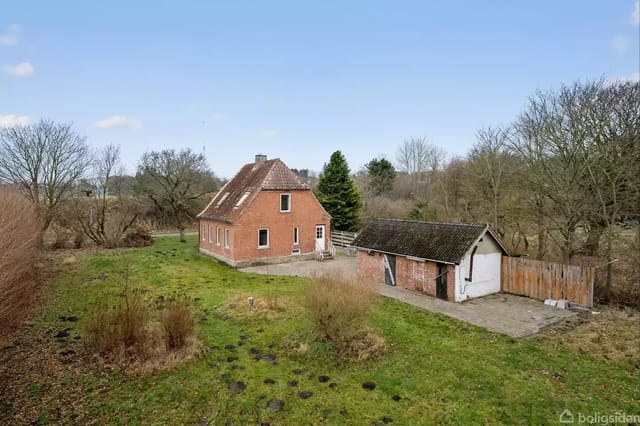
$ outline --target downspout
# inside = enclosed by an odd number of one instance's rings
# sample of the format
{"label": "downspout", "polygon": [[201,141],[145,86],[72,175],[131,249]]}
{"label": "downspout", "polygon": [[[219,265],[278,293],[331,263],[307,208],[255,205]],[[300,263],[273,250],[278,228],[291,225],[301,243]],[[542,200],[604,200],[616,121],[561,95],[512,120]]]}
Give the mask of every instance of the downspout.
{"label": "downspout", "polygon": [[477,250],[478,246],[476,244],[472,250],[470,255],[469,268],[468,276],[464,278],[465,281],[469,283],[469,284],[465,284],[462,286],[460,294],[462,295],[466,294],[466,288],[472,282],[473,268],[473,264],[474,256]]}

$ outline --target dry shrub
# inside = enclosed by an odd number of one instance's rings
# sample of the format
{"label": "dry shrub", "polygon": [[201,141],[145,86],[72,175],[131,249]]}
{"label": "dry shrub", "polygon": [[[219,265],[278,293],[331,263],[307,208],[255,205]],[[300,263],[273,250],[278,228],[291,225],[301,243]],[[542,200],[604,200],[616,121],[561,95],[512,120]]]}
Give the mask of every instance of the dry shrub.
{"label": "dry shrub", "polygon": [[165,337],[165,341],[168,349],[173,350],[183,348],[186,344],[189,338],[194,335],[195,317],[190,305],[189,300],[184,296],[181,296],[169,301],[160,314],[160,323]]}
{"label": "dry shrub", "polygon": [[139,371],[162,368],[175,362],[193,357],[200,351],[201,345],[195,337],[195,317],[187,300],[183,298],[172,300],[165,306],[156,319],[153,311],[139,292],[128,292],[126,285],[122,297],[113,307],[100,305],[89,318],[85,327],[86,343],[87,347],[106,361],[128,365]]}
{"label": "dry shrub", "polygon": [[307,290],[306,305],[312,319],[318,340],[332,343],[341,355],[349,359],[363,359],[380,352],[384,345],[384,339],[367,330],[366,323],[369,312],[375,301],[376,293],[371,285],[361,281],[351,280],[335,275],[326,274],[312,277]]}
{"label": "dry shrub", "polygon": [[125,356],[134,355],[141,359],[147,359],[147,351],[150,347],[149,343],[150,337],[149,322],[150,310],[139,293],[135,292],[130,293],[125,290],[122,299],[112,307],[104,305],[99,306],[89,318],[85,329],[87,340],[87,345],[95,352],[107,358],[114,359],[119,359]]}
{"label": "dry shrub", "polygon": [[0,187],[0,340],[6,338],[25,317],[33,303],[35,298],[38,281],[35,273],[37,268],[33,267],[38,263],[41,224],[36,207],[16,190],[6,187]]}
{"label": "dry shrub", "polygon": [[287,309],[282,302],[275,297],[254,297],[251,307],[248,303],[249,296],[238,296],[227,301],[221,306],[218,309],[221,313],[237,319],[250,318],[257,316],[271,318],[269,317],[277,316]]}

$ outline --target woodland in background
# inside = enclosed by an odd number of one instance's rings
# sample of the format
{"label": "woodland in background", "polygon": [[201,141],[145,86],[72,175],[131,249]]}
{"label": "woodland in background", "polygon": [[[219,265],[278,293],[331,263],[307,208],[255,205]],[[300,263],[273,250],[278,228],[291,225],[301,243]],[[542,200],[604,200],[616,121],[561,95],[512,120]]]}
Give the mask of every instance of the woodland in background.
{"label": "woodland in background", "polygon": [[421,137],[404,140],[397,152],[397,172],[387,160],[375,158],[356,174],[355,179],[364,198],[363,222],[378,217],[490,224],[512,253],[528,255],[535,258],[597,267],[596,297],[601,301],[615,301],[640,307],[640,83],[595,81],[563,86],[557,91],[539,92],[530,98],[520,115],[509,126],[478,129],[475,143],[466,156],[446,160],[446,152]]}

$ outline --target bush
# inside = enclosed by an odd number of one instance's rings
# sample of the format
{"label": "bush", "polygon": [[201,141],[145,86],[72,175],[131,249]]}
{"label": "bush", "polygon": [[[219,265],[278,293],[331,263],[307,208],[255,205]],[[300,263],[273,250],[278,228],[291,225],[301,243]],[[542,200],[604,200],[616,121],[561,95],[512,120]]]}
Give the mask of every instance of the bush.
{"label": "bush", "polygon": [[41,224],[36,207],[16,190],[6,187],[0,187],[0,340],[6,338],[25,317],[33,303],[36,294],[37,284],[36,270],[35,266],[38,262]]}
{"label": "bush", "polygon": [[154,311],[145,301],[138,291],[129,292],[126,284],[121,299],[114,306],[100,305],[89,318],[85,327],[86,345],[92,351],[108,361],[129,364],[139,364],[145,369],[149,367],[155,368],[162,365],[167,365],[169,361],[190,357],[199,352],[200,344],[194,336],[195,318],[187,299],[181,297],[169,301],[160,312],[158,317],[154,316]]}
{"label": "bush", "polygon": [[126,289],[121,300],[113,307],[102,305],[98,307],[90,317],[85,328],[88,346],[97,353],[111,359],[119,359],[123,357],[134,355],[141,359],[147,359],[150,347],[149,343],[152,339],[149,329],[150,310],[139,293],[135,292],[129,293]]}
{"label": "bush", "polygon": [[307,291],[306,304],[314,325],[318,340],[333,343],[338,350],[340,354],[348,358],[361,358],[369,357],[359,355],[374,347],[384,347],[383,339],[366,329],[366,320],[369,312],[375,300],[375,291],[369,284],[353,280],[349,280],[336,276],[322,275],[311,278]]}
{"label": "bush", "polygon": [[189,301],[185,296],[181,296],[170,300],[160,314],[160,322],[164,335],[165,342],[169,350],[176,350],[184,347],[189,339],[194,335],[195,317],[191,309]]}

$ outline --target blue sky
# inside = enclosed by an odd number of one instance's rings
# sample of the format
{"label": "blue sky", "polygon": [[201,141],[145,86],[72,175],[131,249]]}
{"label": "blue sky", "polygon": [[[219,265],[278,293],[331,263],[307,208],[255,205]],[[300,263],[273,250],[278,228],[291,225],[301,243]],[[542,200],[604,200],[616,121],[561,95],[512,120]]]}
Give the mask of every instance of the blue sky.
{"label": "blue sky", "polygon": [[343,150],[354,172],[373,157],[383,155],[392,160],[403,137],[424,136],[453,155],[464,155],[474,142],[474,133],[481,126],[507,124],[515,118],[535,90],[557,88],[560,84],[587,79],[638,79],[639,66],[638,2],[633,0],[567,1],[285,1],[18,1],[0,5],[0,125],[30,122],[43,118],[72,123],[96,149],[110,143],[120,145],[126,166],[132,173],[144,150],[188,147],[205,153],[215,173],[229,178],[257,152],[281,158],[291,167],[319,170],[335,149]]}

